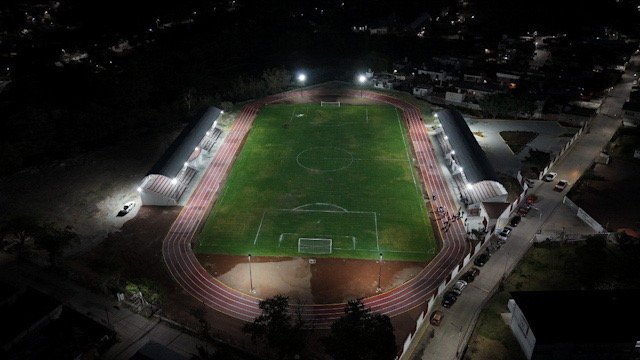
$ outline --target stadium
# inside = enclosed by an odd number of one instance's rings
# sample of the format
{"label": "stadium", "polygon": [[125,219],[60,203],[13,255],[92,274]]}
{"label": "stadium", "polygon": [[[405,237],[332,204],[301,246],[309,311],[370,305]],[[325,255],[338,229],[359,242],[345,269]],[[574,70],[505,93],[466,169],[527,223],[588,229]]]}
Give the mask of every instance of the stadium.
{"label": "stadium", "polygon": [[[174,168],[171,172],[151,171],[141,186],[142,199],[158,199],[148,178],[164,178],[165,185],[185,188],[177,198],[170,189],[161,196],[175,196],[168,203],[185,204],[163,242],[163,257],[171,276],[186,292],[213,309],[240,320],[252,321],[260,312],[251,276],[251,257],[302,258],[311,264],[324,259],[341,259],[345,261],[367,261],[381,266],[383,261],[414,262],[425,264],[418,273],[400,285],[381,289],[380,284],[363,301],[373,310],[393,317],[415,309],[429,308],[436,297],[479,247],[470,241],[468,223],[459,216],[461,210],[506,198],[506,191],[496,180],[489,164],[477,164],[484,154],[472,154],[476,150],[453,110],[439,112],[441,126],[428,129],[418,108],[410,102],[384,93],[341,86],[320,86],[273,95],[245,105],[227,130],[222,131],[214,125],[222,113],[212,108],[178,139],[188,145],[174,145],[174,149],[195,149],[191,151],[169,152],[154,169]],[[198,259],[204,254],[222,254],[248,257],[250,286],[241,288],[231,286],[219,280],[204,268]],[[344,303],[302,303],[302,316],[317,328],[325,328],[342,315]],[[487,228],[486,215],[481,205],[476,215],[486,220],[477,226]],[[191,172],[191,187],[183,181],[185,172]]]}

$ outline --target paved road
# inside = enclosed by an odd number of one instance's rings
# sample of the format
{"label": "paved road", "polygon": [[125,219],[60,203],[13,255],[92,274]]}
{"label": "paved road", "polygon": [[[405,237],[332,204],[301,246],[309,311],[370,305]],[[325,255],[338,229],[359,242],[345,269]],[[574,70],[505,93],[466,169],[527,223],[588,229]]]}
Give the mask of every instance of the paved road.
{"label": "paved road", "polygon": [[[433,327],[428,326],[419,332],[416,347],[426,346],[421,358],[425,360],[437,360],[458,359],[469,338],[482,307],[489,297],[490,292],[515,266],[530,247],[535,233],[544,228],[560,228],[559,224],[575,222],[575,216],[567,211],[561,200],[568,190],[562,193],[553,192],[553,183],[540,183],[531,191],[540,198],[536,206],[541,212],[538,217],[533,210],[515,230],[507,243],[493,255],[489,262],[481,269],[481,273],[467,289],[452,308],[444,310],[444,320],[431,339],[428,335]],[[589,129],[569,150],[553,169],[558,175],[558,179],[565,179],[574,184],[610,139],[621,123],[621,108],[631,89],[635,65],[640,63],[640,56],[634,56],[631,61],[633,65],[623,76],[622,81],[612,90],[604,101]]]}

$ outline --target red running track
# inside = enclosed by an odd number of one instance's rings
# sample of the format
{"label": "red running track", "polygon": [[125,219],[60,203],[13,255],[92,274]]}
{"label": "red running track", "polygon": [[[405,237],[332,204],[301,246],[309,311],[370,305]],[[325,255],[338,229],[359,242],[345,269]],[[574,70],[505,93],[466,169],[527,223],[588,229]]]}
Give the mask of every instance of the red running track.
{"label": "red running track", "polygon": [[[170,229],[163,242],[163,257],[171,275],[185,291],[214,310],[244,321],[251,321],[261,313],[258,306],[260,299],[231,288],[211,276],[198,261],[191,247],[211,209],[257,114],[264,105],[301,96],[309,98],[327,95],[337,95],[357,98],[361,96],[374,101],[392,105],[402,111],[417,162],[419,176],[429,195],[438,198],[432,204],[433,210],[440,205],[451,214],[457,213],[458,208],[443,177],[419,110],[414,105],[387,95],[366,91],[327,92],[321,89],[306,90],[303,94],[297,91],[279,94],[256,101],[245,106],[232,125],[228,134],[196,188]],[[393,317],[425,304],[448,277],[455,266],[461,264],[468,251],[464,227],[461,221],[454,222],[447,233],[441,232],[442,220],[437,220],[442,246],[441,250],[418,275],[401,285],[388,291],[365,299],[365,304],[373,310]],[[327,328],[338,318],[344,314],[344,304],[302,304],[303,318],[317,328]]]}

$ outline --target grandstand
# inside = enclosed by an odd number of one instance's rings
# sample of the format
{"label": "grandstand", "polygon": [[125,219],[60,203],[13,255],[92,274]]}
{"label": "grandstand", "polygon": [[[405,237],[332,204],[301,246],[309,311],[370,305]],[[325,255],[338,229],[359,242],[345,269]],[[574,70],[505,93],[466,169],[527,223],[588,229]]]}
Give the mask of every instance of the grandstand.
{"label": "grandstand", "polygon": [[461,201],[466,205],[470,205],[485,202],[505,202],[507,198],[507,192],[505,188],[500,182],[491,164],[470,130],[463,116],[457,111],[450,109],[445,109],[437,113],[439,122],[442,126],[436,133],[436,138],[445,155],[445,159],[449,167]]}
{"label": "grandstand", "polygon": [[196,184],[199,171],[205,168],[212,154],[222,135],[222,131],[217,126],[217,121],[222,113],[220,109],[211,106],[202,115],[188,125],[168,148],[160,159],[147,174],[138,188],[142,201],[142,205],[171,206],[179,205],[185,201],[190,189]]}

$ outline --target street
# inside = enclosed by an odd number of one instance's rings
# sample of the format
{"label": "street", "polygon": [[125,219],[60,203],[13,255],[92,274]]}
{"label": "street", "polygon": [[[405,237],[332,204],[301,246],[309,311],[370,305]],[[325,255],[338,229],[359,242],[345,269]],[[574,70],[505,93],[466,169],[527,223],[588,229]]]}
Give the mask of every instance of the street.
{"label": "street", "polygon": [[[635,66],[640,62],[640,57],[634,56],[621,81],[610,92],[587,130],[552,169],[558,176],[554,182],[537,181],[535,187],[528,193],[537,195],[539,199],[535,206],[539,211],[538,215],[533,209],[513,232],[506,244],[494,254],[485,266],[481,268],[481,274],[464,291],[455,305],[448,309],[443,309],[444,317],[442,324],[436,329],[433,339],[429,335],[433,327],[429,325],[418,331],[413,350],[425,348],[420,359],[430,360],[459,359],[464,350],[483,306],[502,279],[510,273],[531,246],[534,236],[538,231],[562,229],[566,231],[575,233],[584,231],[588,233],[593,232],[573,214],[566,209],[562,202],[563,197],[584,172],[611,138],[621,123],[621,109],[631,90]],[[559,179],[569,180],[569,187],[560,193],[552,190]],[[411,359],[412,351],[408,351],[405,359]]]}

